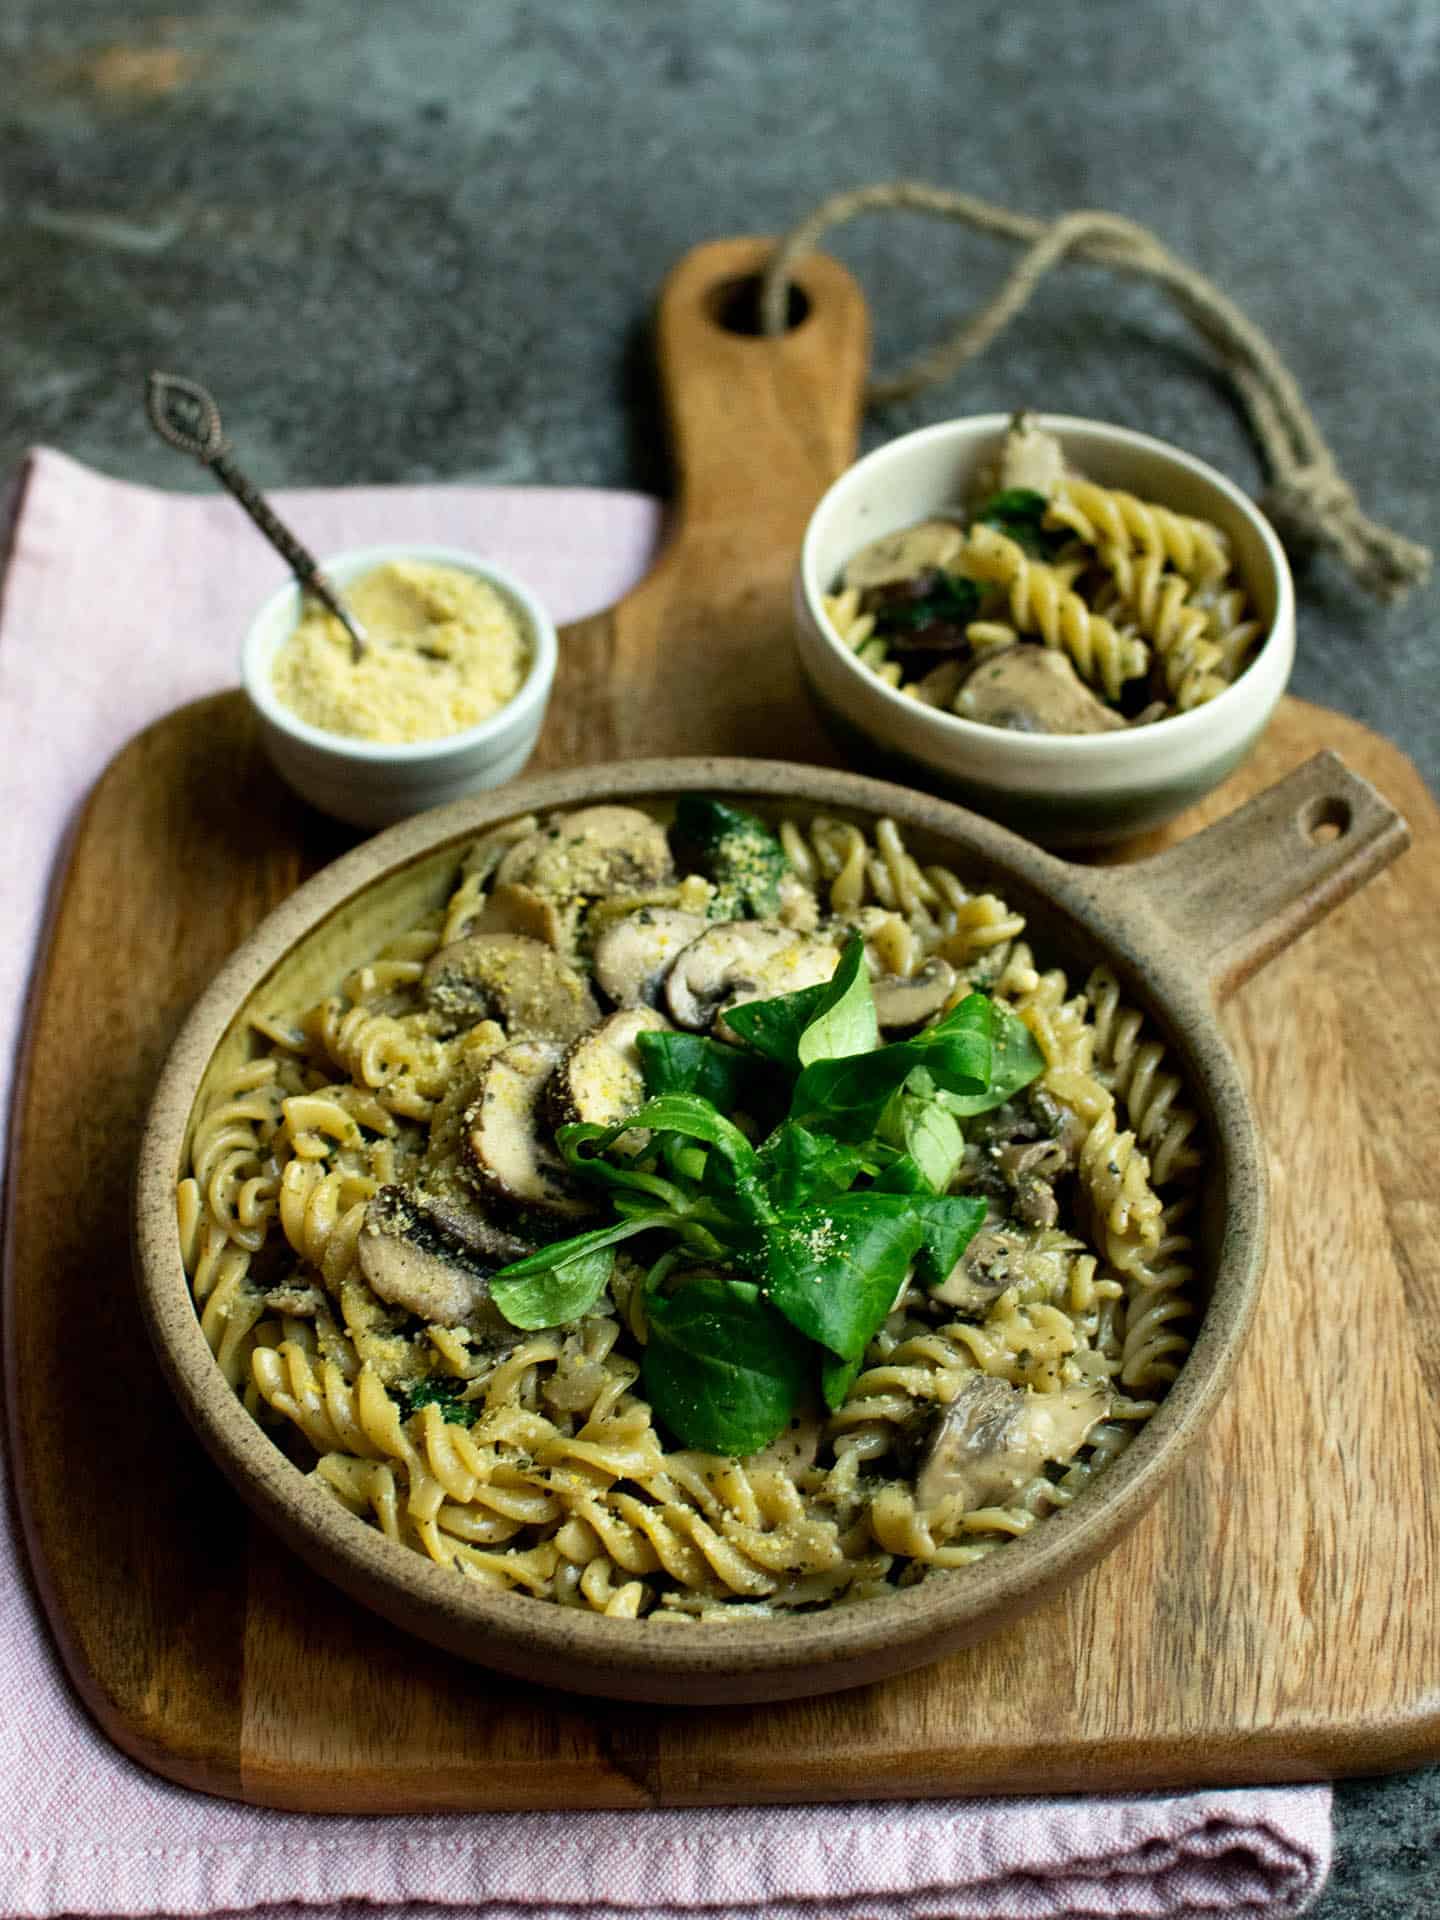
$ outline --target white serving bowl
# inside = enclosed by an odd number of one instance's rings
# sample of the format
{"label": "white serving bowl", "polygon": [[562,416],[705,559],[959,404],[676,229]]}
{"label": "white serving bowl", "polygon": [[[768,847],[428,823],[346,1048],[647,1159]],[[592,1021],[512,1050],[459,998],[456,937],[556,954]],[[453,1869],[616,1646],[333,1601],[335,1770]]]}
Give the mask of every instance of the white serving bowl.
{"label": "white serving bowl", "polygon": [[891,772],[921,785],[960,797],[970,806],[1051,845],[1099,844],[1157,826],[1209,791],[1245,758],[1267,723],[1290,675],[1295,645],[1294,591],[1285,554],[1270,524],[1234,484],[1195,457],[1139,432],[1078,417],[1039,414],[1038,425],[1060,438],[1069,461],[1089,478],[1216,524],[1228,535],[1238,574],[1266,631],[1252,662],[1225,693],[1186,713],[1127,731],[1080,735],[1023,734],[979,723],[924,705],[886,685],[842,642],[822,606],[852,554],[873,539],[965,504],[978,470],[996,460],[1010,417],[998,413],[941,423],[893,440],[853,465],[824,494],[807,524],[795,586],[796,631],[800,663],[828,720],[853,751],[858,770]]}
{"label": "white serving bowl", "polygon": [[385,563],[410,560],[453,568],[485,580],[507,600],[525,628],[531,656],[526,677],[514,697],[487,719],[468,729],[413,743],[373,742],[332,733],[307,723],[277,699],[271,676],[276,653],[301,618],[302,592],[293,581],[266,600],[247,631],[241,654],[241,681],[258,719],[266,752],[279,773],[301,796],[326,813],[362,828],[384,826],[478,790],[497,787],[521,772],[536,745],[554,678],[558,653],[554,622],[530,590],[506,571],[470,552],[441,546],[394,544],[349,551],[322,561],[322,569],[338,589]]}

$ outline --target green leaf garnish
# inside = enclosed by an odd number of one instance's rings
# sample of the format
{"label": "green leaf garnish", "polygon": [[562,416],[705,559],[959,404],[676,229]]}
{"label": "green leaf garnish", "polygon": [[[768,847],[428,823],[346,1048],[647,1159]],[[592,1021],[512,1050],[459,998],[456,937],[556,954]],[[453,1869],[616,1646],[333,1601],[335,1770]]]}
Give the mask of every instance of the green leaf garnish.
{"label": "green leaf garnish", "polygon": [[[652,1236],[646,1306],[652,1329],[642,1377],[659,1418],[683,1445],[731,1454],[755,1451],[782,1430],[819,1353],[820,1392],[832,1409],[850,1392],[867,1346],[891,1310],[912,1267],[931,1286],[946,1278],[986,1214],[982,1197],[949,1193],[964,1155],[961,1117],[998,1105],[1042,1072],[1044,1059],[1023,1021],[981,994],[971,993],[938,1022],[903,1041],[880,1045],[863,944],[850,942],[829,983],[735,1009],[726,1016],[745,1042],[736,1048],[694,1034],[640,1034],[639,1046],[651,1098],[615,1126],[576,1124],[558,1128],[555,1141],[572,1170],[608,1199],[615,1220],[514,1261],[491,1281],[496,1303],[513,1324],[527,1329],[563,1323],[589,1310],[609,1282],[614,1246],[634,1236]],[[720,1109],[740,1095],[748,1113],[779,1108],[789,1087],[790,1111],[758,1146]],[[698,1258],[722,1270],[697,1276],[673,1272]],[[649,1139],[612,1153],[628,1134],[643,1130]]]}
{"label": "green leaf garnish", "polygon": [[827,1203],[794,1210],[772,1225],[765,1234],[769,1297],[792,1324],[844,1361],[858,1357],[890,1310],[924,1236],[918,1209],[908,1196],[870,1191],[846,1194]]}
{"label": "green leaf garnish", "polygon": [[652,1096],[673,1093],[694,1093],[722,1111],[732,1111],[745,1105],[750,1097],[757,1063],[741,1049],[695,1033],[641,1030],[635,1037],[647,1093]]}
{"label": "green leaf garnish", "polygon": [[[927,1070],[918,1068],[907,1080],[899,1095],[901,1105],[900,1124],[904,1148],[923,1174],[931,1189],[938,1194],[946,1192],[957,1172],[964,1154],[964,1138],[954,1114],[939,1100]],[[915,1082],[921,1076],[931,1083],[928,1092],[917,1088]]]}
{"label": "green leaf garnish", "polygon": [[[954,1114],[964,1117],[988,1111],[1002,1104],[1037,1078],[1045,1069],[1045,1058],[1032,1033],[1019,1016],[1001,1002],[987,1001],[990,1012],[991,1036],[991,1058],[984,1086],[978,1092],[948,1087],[945,1103]],[[971,995],[961,1006],[978,997]]]}
{"label": "green leaf garnish", "polygon": [[477,1403],[463,1400],[458,1397],[465,1390],[466,1382],[442,1376],[432,1376],[412,1386],[396,1389],[404,1418],[408,1418],[423,1407],[432,1404],[438,1406],[445,1422],[468,1428],[473,1425],[481,1409]]}
{"label": "green leaf garnish", "polygon": [[975,521],[995,528],[1014,541],[1031,557],[1048,558],[1070,537],[1066,530],[1047,529],[1043,522],[1049,503],[1045,495],[1031,489],[1011,488],[995,492],[980,506],[974,517]]}
{"label": "green leaf garnish", "polygon": [[548,1268],[520,1277],[496,1275],[491,1281],[491,1297],[509,1323],[523,1331],[566,1324],[587,1312],[603,1293],[611,1275],[614,1255],[611,1246],[594,1247]]}
{"label": "green leaf garnish", "polygon": [[679,1287],[674,1293],[650,1295],[647,1310],[649,1337],[642,1369],[642,1384],[654,1413],[687,1447],[736,1457],[756,1452],[776,1438],[790,1421],[809,1369],[807,1346],[753,1287],[706,1275]]}
{"label": "green leaf garnish", "polygon": [[768,1059],[791,1070],[814,1061],[872,1050],[878,1044],[878,1027],[862,941],[857,936],[848,945],[830,981],[768,999],[747,1002],[726,1012],[726,1022],[747,1044]]}
{"label": "green leaf garnish", "polygon": [[869,1165],[866,1154],[856,1146],[812,1133],[795,1122],[786,1120],[757,1149],[757,1158],[768,1197],[776,1210],[783,1213],[806,1204],[838,1196],[850,1188],[858,1174]]}
{"label": "green leaf garnish", "polygon": [[981,598],[980,590],[974,581],[965,576],[941,571],[938,585],[922,598],[884,601],[875,606],[873,614],[877,634],[916,633],[935,624],[963,626],[975,617]]}

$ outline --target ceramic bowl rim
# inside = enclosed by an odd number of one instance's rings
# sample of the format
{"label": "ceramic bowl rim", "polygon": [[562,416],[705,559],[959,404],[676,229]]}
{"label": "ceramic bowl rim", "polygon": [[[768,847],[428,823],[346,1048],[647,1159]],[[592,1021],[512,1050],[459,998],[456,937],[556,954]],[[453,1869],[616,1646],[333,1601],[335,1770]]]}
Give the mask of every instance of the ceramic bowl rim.
{"label": "ceramic bowl rim", "polygon": [[[134,1192],[133,1229],[141,1307],[162,1368],[202,1442],[245,1499],[324,1575],[408,1629],[502,1671],[532,1672],[542,1658],[558,1684],[609,1697],[658,1698],[689,1676],[791,1676],[774,1695],[822,1692],[866,1678],[856,1663],[870,1660],[878,1673],[923,1664],[966,1636],[967,1624],[1025,1604],[1084,1570],[1148,1507],[1223,1394],[1253,1316],[1265,1254],[1266,1206],[1259,1134],[1249,1100],[1204,988],[1151,934],[1143,911],[1129,918],[1102,874],[1063,862],[952,802],[864,776],[778,761],[696,758],[638,761],[537,777],[404,820],[324,868],[271,913],[223,966],[186,1019],[163,1068],[146,1120]],[[845,808],[874,819],[886,815],[1009,869],[1100,950],[1146,978],[1148,993],[1185,1044],[1214,1124],[1215,1171],[1235,1210],[1215,1246],[1209,1304],[1180,1377],[1129,1449],[1075,1502],[995,1554],[951,1577],[798,1618],[722,1621],[665,1632],[478,1586],[388,1540],[305,1479],[230,1391],[204,1337],[181,1262],[173,1196],[194,1098],[217,1046],[284,956],[371,886],[520,813],[596,800],[657,800],[695,787],[768,801]]]}
{"label": "ceramic bowl rim", "polygon": [[1107,439],[1118,449],[1139,451],[1164,460],[1217,490],[1256,534],[1266,556],[1275,591],[1275,610],[1264,638],[1239,678],[1213,699],[1184,713],[1167,716],[1140,730],[1061,735],[1012,732],[917,703],[879,679],[846,646],[824,610],[815,556],[826,514],[836,500],[889,465],[930,444],[954,437],[1003,433],[1013,416],[999,412],[951,418],[887,440],[847,468],[822,495],[806,523],[797,570],[797,589],[813,629],[827,649],[843,662],[849,676],[888,712],[913,721],[918,713],[958,748],[983,744],[993,753],[999,742],[1022,763],[1028,756],[1052,756],[1058,746],[1090,759],[1106,754],[1119,758],[1140,739],[1164,738],[1179,743],[1196,738],[1238,710],[1241,702],[1261,696],[1262,677],[1255,673],[1265,656],[1294,643],[1295,603],[1293,579],[1282,544],[1267,518],[1233,481],[1198,457],[1152,435],[1097,419],[1056,413],[1035,413],[1036,425],[1059,435],[1082,432]]}
{"label": "ceramic bowl rim", "polygon": [[497,743],[546,704],[558,662],[558,642],[554,620],[533,589],[507,569],[470,550],[442,544],[399,541],[341,550],[323,557],[319,566],[341,586],[371,568],[406,559],[463,571],[496,586],[518,609],[526,624],[531,656],[519,688],[500,708],[469,728],[413,742],[370,741],[331,732],[304,720],[276,698],[267,672],[262,670],[261,651],[270,625],[293,597],[298,611],[301,589],[292,577],[270,594],[252,616],[241,645],[241,681],[247,697],[267,725],[311,750],[373,768],[389,766],[410,769],[470,756]]}

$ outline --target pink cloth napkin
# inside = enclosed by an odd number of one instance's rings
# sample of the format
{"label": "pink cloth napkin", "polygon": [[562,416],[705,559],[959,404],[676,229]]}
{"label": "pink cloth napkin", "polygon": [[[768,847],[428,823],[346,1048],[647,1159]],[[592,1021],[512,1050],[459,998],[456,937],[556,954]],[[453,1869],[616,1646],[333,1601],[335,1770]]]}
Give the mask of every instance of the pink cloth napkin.
{"label": "pink cloth napkin", "polygon": [[[26,1579],[12,1510],[0,1528],[0,1916],[214,1914],[264,1909],[278,1920],[363,1900],[414,1920],[456,1911],[480,1920],[673,1920],[705,1911],[720,1920],[1028,1920],[1032,1916],[1294,1914],[1324,1883],[1331,1851],[1329,1789],[1279,1788],[1157,1795],[625,1813],[348,1818],[282,1814],[205,1798],[148,1775],[111,1748],[70,1694]],[[171,495],[103,478],[50,451],[39,451],[24,471],[0,610],[0,815],[8,841],[0,885],[8,937],[0,946],[0,1075],[11,1075],[23,993],[65,829],[105,762],[135,731],[174,706],[234,683],[240,623],[282,574],[280,564],[223,497]],[[634,494],[577,490],[438,488],[292,493],[284,510],[316,551],[408,537],[475,547],[530,580],[562,621],[606,605],[645,571],[660,536],[658,503]]]}

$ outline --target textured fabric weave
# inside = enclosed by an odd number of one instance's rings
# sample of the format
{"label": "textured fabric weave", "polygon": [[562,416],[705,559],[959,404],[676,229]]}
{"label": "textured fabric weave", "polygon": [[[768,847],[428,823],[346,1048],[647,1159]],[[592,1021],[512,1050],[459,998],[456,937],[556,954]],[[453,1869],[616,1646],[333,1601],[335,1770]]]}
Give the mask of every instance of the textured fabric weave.
{"label": "textured fabric weave", "polygon": [[[200,1797],[144,1773],[109,1746],[67,1689],[24,1569],[7,1482],[0,1550],[0,1916],[267,1913],[267,1920],[383,1909],[388,1920],[425,1920],[443,1913],[495,1920],[677,1920],[1037,1920],[1063,1917],[1297,1913],[1322,1885],[1331,1856],[1328,1788],[1271,1788],[1155,1796],[924,1802],[903,1805],[361,1819],[273,1813]],[[0,763],[0,816],[7,838],[0,887],[8,938],[0,947],[0,1071],[8,1090],[25,984],[66,829],[102,766],[137,730],[179,704],[233,684],[246,613],[283,577],[278,562],[227,499],[136,489],[40,451],[22,476],[9,566],[0,590],[0,712],[8,748]],[[608,604],[646,569],[661,530],[658,504],[640,495],[564,490],[443,488],[290,494],[283,509],[317,552],[404,538],[472,547],[528,579],[562,622]]]}

